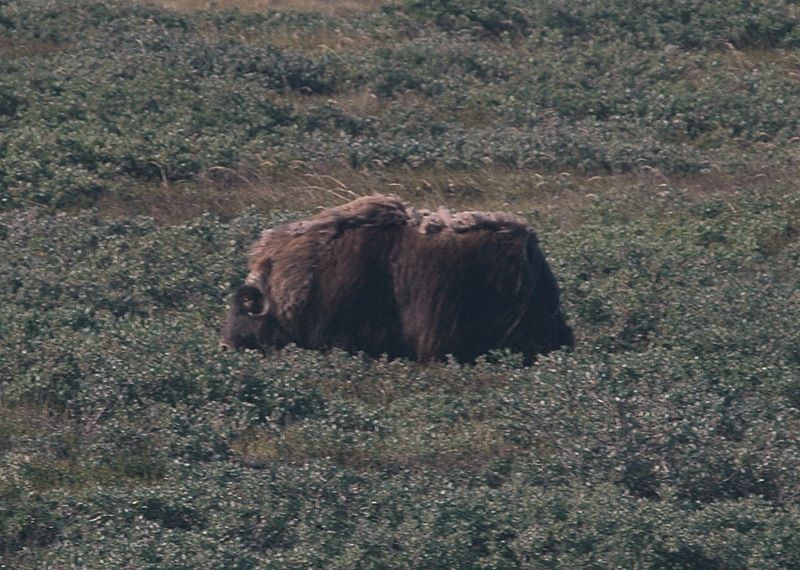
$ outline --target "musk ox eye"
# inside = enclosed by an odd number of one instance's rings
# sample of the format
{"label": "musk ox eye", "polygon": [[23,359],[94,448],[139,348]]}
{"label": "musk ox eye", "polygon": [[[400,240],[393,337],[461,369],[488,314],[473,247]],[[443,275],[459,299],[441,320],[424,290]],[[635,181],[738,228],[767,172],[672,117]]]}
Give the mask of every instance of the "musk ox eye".
{"label": "musk ox eye", "polygon": [[263,313],[266,305],[263,294],[256,288],[250,285],[243,285],[237,292],[234,301],[234,309],[238,314],[254,316],[259,315]]}

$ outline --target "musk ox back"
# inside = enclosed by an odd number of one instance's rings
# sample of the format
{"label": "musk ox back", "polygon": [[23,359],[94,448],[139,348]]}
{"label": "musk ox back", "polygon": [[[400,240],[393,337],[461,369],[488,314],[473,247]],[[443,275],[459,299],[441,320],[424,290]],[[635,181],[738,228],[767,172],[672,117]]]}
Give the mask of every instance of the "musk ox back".
{"label": "musk ox back", "polygon": [[337,347],[350,351],[428,361],[451,355],[465,363],[490,350],[504,348],[523,353],[528,361],[538,354],[573,345],[573,335],[560,309],[558,285],[538,246],[536,235],[523,220],[506,214],[417,210],[393,196],[371,196],[326,210],[308,219],[266,230],[250,251],[249,274],[235,296],[223,331],[223,344],[234,349],[278,347],[291,343],[307,348]]}

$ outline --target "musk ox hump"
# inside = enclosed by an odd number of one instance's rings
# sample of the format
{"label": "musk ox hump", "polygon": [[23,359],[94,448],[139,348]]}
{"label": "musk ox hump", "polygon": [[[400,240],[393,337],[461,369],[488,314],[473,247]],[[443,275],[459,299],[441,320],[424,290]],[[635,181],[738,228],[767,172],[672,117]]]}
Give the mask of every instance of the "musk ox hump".
{"label": "musk ox hump", "polygon": [[[333,263],[342,261],[341,247],[352,247],[360,241],[350,233],[361,228],[400,227],[407,225],[411,208],[395,196],[374,195],[360,198],[343,205],[326,209],[307,219],[279,226],[264,232],[250,250],[249,263],[249,274],[245,282],[262,290],[267,298],[274,300],[276,313],[280,318],[290,321],[303,314],[321,275]],[[351,239],[343,239],[346,234]]]}
{"label": "musk ox hump", "polygon": [[294,238],[310,237],[318,243],[328,241],[347,229],[369,226],[405,225],[409,218],[409,210],[413,210],[398,198],[394,196],[373,195],[360,198],[340,206],[328,208],[307,219],[282,225],[263,232],[260,239],[250,248],[249,263],[251,271],[258,269],[263,260],[271,258],[277,250],[283,248]]}
{"label": "musk ox hump", "polygon": [[374,195],[359,198],[341,206],[328,209],[311,218],[311,220],[326,225],[334,226],[339,231],[350,228],[369,226],[380,226],[405,225],[409,218],[408,210],[413,209],[395,196],[387,195]]}

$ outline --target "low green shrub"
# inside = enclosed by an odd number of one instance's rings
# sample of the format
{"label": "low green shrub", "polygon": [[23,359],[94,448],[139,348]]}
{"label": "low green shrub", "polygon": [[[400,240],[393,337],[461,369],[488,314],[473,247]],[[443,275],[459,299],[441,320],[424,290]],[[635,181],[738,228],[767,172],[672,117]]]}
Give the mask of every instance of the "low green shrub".
{"label": "low green shrub", "polygon": [[416,23],[432,24],[447,31],[463,31],[492,36],[524,36],[530,34],[555,35],[568,41],[594,36],[622,37],[640,47],[673,44],[689,48],[715,47],[715,43],[730,42],[740,48],[747,47],[765,48],[783,46],[796,46],[800,40],[800,18],[787,0],[773,0],[755,5],[719,0],[700,4],[685,0],[668,5],[654,0],[639,2],[635,5],[622,2],[600,3],[590,0],[527,3],[513,0],[508,2],[437,0],[432,1],[409,0],[393,9]]}

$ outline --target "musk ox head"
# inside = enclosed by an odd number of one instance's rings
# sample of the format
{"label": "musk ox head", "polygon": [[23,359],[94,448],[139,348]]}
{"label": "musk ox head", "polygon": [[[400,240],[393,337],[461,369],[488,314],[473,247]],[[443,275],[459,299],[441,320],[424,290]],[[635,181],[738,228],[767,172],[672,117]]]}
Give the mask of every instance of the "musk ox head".
{"label": "musk ox head", "polygon": [[261,340],[264,336],[261,329],[266,325],[267,316],[264,309],[266,304],[263,294],[255,287],[251,285],[244,285],[239,288],[234,296],[222,333],[222,347],[236,350],[247,349],[257,349],[262,344]]}
{"label": "musk ox head", "polygon": [[267,230],[251,250],[247,280],[234,296],[222,333],[222,344],[233,349],[261,349],[294,343],[303,348],[339,347],[349,351],[427,361],[451,355],[465,363],[490,350],[506,348],[524,354],[527,360],[575,342],[561,310],[557,283],[543,255],[535,233],[524,220],[506,214],[479,212],[452,213],[442,208],[434,212],[415,209],[392,196],[370,196],[322,212],[306,220]]}

